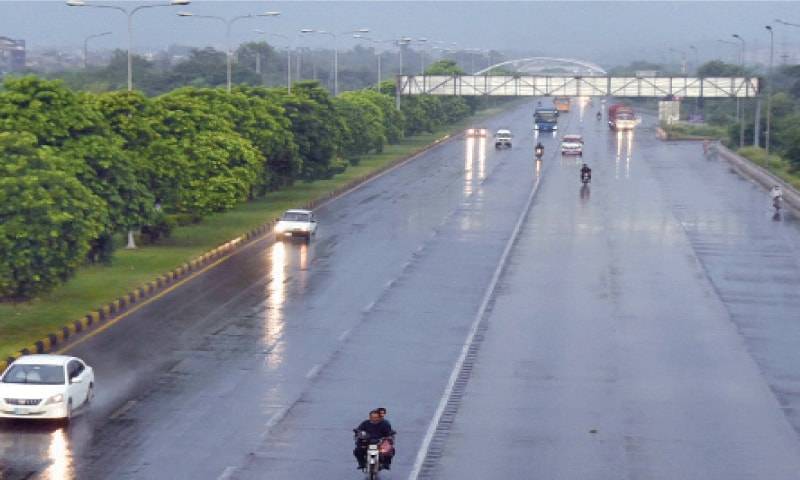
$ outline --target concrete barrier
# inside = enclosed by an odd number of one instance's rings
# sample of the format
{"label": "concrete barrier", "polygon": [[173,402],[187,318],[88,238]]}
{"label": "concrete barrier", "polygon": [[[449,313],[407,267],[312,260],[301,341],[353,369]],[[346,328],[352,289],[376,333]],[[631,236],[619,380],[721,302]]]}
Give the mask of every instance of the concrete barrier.
{"label": "concrete barrier", "polygon": [[729,162],[736,172],[759,185],[768,190],[776,185],[780,185],[783,190],[783,196],[784,204],[800,212],[800,192],[783,180],[762,167],[757,165],[750,160],[732,151],[720,144],[716,144],[715,147],[719,156]]}

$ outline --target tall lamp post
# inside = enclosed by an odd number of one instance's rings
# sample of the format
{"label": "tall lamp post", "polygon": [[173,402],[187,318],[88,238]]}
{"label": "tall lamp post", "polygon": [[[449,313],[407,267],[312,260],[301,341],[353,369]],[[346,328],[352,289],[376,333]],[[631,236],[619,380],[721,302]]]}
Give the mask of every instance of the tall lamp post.
{"label": "tall lamp post", "polygon": [[[399,51],[399,75],[402,76],[403,74],[403,48],[410,43],[412,39],[408,37],[402,37],[395,42],[398,47]],[[400,94],[400,81],[399,78],[395,88],[396,92],[396,107],[399,111],[401,107]]]}
{"label": "tall lamp post", "polygon": [[690,50],[692,50],[694,55],[694,65],[695,73],[699,67],[699,58],[698,51],[697,47],[693,45],[689,45]]}
{"label": "tall lamp post", "polygon": [[769,155],[770,147],[771,121],[772,86],[773,82],[773,66],[774,44],[774,32],[772,26],[768,25],[764,27],[770,33],[770,54],[768,76],[767,108],[767,113],[765,137],[765,147],[767,155]]}
{"label": "tall lamp post", "polygon": [[83,0],[67,0],[66,5],[76,7],[85,7],[111,9],[119,11],[126,15],[127,19],[128,42],[127,51],[127,91],[133,91],[132,62],[132,18],[138,11],[149,8],[175,6],[184,6],[190,4],[191,0],[173,0],[166,2],[142,5],[136,7],[130,10],[126,8],[117,5],[103,4],[93,4]]}
{"label": "tall lamp post", "polygon": [[287,67],[287,89],[288,93],[291,93],[291,40],[286,36],[281,34],[275,33],[270,33],[265,31],[261,29],[254,29],[253,31],[258,34],[267,36],[271,36],[284,39],[286,43]]}
{"label": "tall lamp post", "polygon": [[[310,33],[314,33],[331,36],[334,41],[334,96],[338,96],[339,91],[338,78],[338,36],[336,33],[326,30],[313,30],[309,29]],[[339,33],[344,35],[359,34],[365,34],[370,32],[370,28],[362,28],[354,30]]]}
{"label": "tall lamp post", "polygon": [[85,37],[83,47],[83,68],[86,69],[88,68],[88,43],[91,39],[109,35],[113,32],[103,32],[101,33],[95,34]]}
{"label": "tall lamp post", "polygon": [[[736,102],[737,116],[737,120],[740,124],[740,137],[739,146],[740,148],[744,146],[744,122],[743,115],[740,114],[740,100],[737,93]],[[745,59],[746,51],[746,43],[744,39],[738,34],[732,34],[732,37],[737,39],[741,42],[740,65],[743,69]],[[754,140],[757,145],[758,142],[758,135],[756,132],[756,136]]]}
{"label": "tall lamp post", "polygon": [[[382,56],[383,52],[376,50],[377,64],[377,81],[376,88],[379,92],[380,88],[380,84],[382,80]],[[393,43],[395,40],[377,40],[361,34],[354,34],[353,38],[367,41],[375,45],[385,43]]]}
{"label": "tall lamp post", "polygon": [[280,12],[271,11],[258,14],[250,14],[226,18],[220,16],[204,15],[196,15],[190,12],[183,11],[176,14],[181,17],[190,17],[217,20],[222,22],[226,27],[226,89],[229,94],[232,89],[232,69],[231,32],[232,26],[235,22],[243,19],[261,17],[276,17],[280,15]]}

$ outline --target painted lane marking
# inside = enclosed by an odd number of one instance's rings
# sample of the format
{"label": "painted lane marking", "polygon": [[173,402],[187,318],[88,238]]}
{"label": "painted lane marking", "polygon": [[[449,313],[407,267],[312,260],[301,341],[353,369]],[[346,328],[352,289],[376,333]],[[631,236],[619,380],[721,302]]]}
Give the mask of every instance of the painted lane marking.
{"label": "painted lane marking", "polygon": [[522,212],[519,216],[484,295],[482,301],[471,326],[470,330],[441,397],[416,456],[412,469],[408,477],[409,480],[418,480],[432,441],[436,433],[441,419],[452,395],[455,385],[466,359],[470,349],[474,342],[476,334],[489,306],[500,278],[504,270],[512,249],[531,208],[535,195],[541,183],[541,177],[539,177],[532,188]]}
{"label": "painted lane marking", "polygon": [[321,370],[322,366],[321,364],[315,364],[308,372],[305,376],[307,379],[311,379],[317,376]]}
{"label": "painted lane marking", "polygon": [[341,342],[348,338],[352,330],[353,329],[346,329],[338,338],[338,340]]}
{"label": "painted lane marking", "polygon": [[223,470],[222,474],[218,477],[217,476],[217,480],[227,480],[232,479],[237,467],[229,466]]}
{"label": "painted lane marking", "polygon": [[125,404],[110,415],[109,420],[115,420],[124,415],[134,407],[137,402],[136,400],[131,400],[125,403]]}

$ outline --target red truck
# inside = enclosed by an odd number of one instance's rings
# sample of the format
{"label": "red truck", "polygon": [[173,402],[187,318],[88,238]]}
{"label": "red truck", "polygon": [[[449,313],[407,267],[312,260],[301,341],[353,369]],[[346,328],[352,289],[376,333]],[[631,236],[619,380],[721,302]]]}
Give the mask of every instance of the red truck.
{"label": "red truck", "polygon": [[609,128],[616,131],[619,130],[632,130],[639,122],[634,113],[634,110],[630,107],[620,103],[609,105],[608,112],[608,122]]}

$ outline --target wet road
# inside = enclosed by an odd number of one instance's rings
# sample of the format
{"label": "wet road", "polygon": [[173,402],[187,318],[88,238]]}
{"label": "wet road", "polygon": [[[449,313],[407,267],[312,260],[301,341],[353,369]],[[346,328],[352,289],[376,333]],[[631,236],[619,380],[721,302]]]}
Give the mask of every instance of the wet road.
{"label": "wet road", "polygon": [[445,144],[355,192],[317,210],[321,230],[312,244],[256,242],[208,273],[194,279],[68,352],[84,358],[96,368],[97,396],[92,408],[65,430],[52,425],[3,422],[0,428],[0,479],[25,478],[287,478],[301,471],[317,478],[345,478],[353,474],[350,431],[373,408],[384,403],[403,430],[395,470],[407,469],[413,458],[414,441],[425,428],[481,296],[536,176],[532,160],[530,105],[507,112],[485,124],[491,130],[509,126],[516,134],[517,148],[496,152],[489,138],[462,138]]}
{"label": "wet road", "polygon": [[647,127],[630,136],[614,136],[588,112],[584,124],[576,110],[561,119],[561,133],[584,133],[595,179],[589,191],[578,188],[577,161],[556,157],[553,137],[543,139],[549,153],[538,172],[531,162],[530,103],[484,123],[491,130],[508,127],[517,135],[512,151],[494,151],[490,138],[458,138],[319,210],[320,236],[310,244],[256,242],[208,273],[198,277],[72,350],[97,368],[98,394],[95,405],[69,427],[0,422],[0,478],[162,479],[361,478],[352,461],[350,431],[373,407],[386,406],[399,435],[397,459],[383,478],[407,479],[421,442],[484,294],[521,210],[537,180],[542,183],[501,281],[477,365],[436,473],[439,478],[789,478],[800,469],[798,376],[800,329],[800,228],[792,216],[773,222],[766,193],[730,172],[725,163],[703,159],[699,144],[662,144]]}
{"label": "wet road", "polygon": [[610,134],[607,129],[587,122],[583,128],[594,176],[590,190],[579,189],[577,166],[569,160],[550,166],[498,289],[479,356],[439,463],[426,476],[445,479],[526,478],[559,479],[796,479],[800,473],[800,348],[800,225],[791,214],[773,220],[767,192],[735,175],[722,160],[704,159],[697,143],[662,143],[646,125],[632,136]]}

